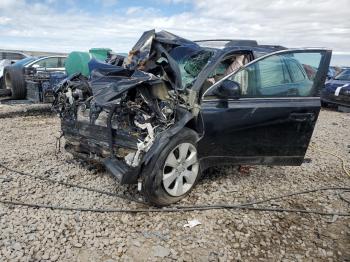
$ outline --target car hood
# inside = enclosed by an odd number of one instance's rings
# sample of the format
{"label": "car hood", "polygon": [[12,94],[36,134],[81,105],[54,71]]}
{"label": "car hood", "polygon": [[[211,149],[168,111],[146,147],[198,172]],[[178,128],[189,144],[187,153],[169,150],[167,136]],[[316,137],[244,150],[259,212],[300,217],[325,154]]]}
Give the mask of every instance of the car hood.
{"label": "car hood", "polygon": [[110,104],[115,100],[119,98],[121,94],[132,88],[136,87],[142,83],[151,85],[162,80],[152,74],[135,69],[136,70],[130,70],[120,67],[106,69],[96,70],[92,72],[90,84],[93,96],[97,104],[101,106]]}
{"label": "car hood", "polygon": [[[107,65],[102,62],[99,67],[94,60],[94,69],[91,73],[91,77],[90,82],[92,93],[97,104],[103,106],[111,103],[126,91],[139,85],[142,83],[151,85],[157,82],[164,81],[175,90],[183,90],[181,78],[181,73],[178,64],[170,54],[173,49],[180,46],[188,47],[188,52],[201,50],[202,48],[194,42],[177,36],[166,31],[156,32],[152,30],[144,32],[125,59],[122,66]],[[161,59],[165,59],[168,63],[163,63]]]}

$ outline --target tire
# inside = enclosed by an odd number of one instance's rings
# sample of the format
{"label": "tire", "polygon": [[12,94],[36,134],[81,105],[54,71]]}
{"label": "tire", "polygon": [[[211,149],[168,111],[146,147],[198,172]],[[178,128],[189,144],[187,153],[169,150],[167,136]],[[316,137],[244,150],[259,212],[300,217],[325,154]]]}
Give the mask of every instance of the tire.
{"label": "tire", "polygon": [[4,76],[5,88],[7,89],[11,89],[12,93],[11,99],[25,99],[26,97],[26,87],[24,79],[23,71],[23,67],[18,67],[10,66],[4,69]]}
{"label": "tire", "polygon": [[[198,134],[194,131],[188,128],[184,128],[170,140],[170,141],[154,159],[144,168],[142,177],[143,179],[143,194],[150,204],[157,206],[165,206],[176,202],[185,197],[191,191],[198,181],[200,177],[200,168],[197,156],[196,142],[198,139]],[[182,161],[185,164],[181,165],[176,161],[177,168],[168,166],[168,159],[174,159],[169,156],[172,152],[176,159],[181,159],[180,147],[185,149],[188,145],[188,150],[186,154],[186,159]],[[178,192],[179,186],[175,190],[176,183],[183,184],[182,191]],[[193,162],[195,158],[196,162],[186,168],[186,164],[189,164],[192,159]],[[173,171],[178,175],[176,176],[170,175]],[[167,175],[168,179],[163,180]],[[172,180],[174,181],[172,183],[168,182]]]}
{"label": "tire", "polygon": [[5,86],[4,77],[1,77],[0,80],[0,89],[5,89]]}

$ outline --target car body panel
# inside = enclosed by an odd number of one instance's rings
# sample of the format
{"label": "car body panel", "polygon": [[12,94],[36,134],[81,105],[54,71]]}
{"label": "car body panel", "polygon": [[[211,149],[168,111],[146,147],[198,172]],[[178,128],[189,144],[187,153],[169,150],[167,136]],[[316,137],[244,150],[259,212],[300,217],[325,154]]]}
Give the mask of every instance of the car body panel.
{"label": "car body panel", "polygon": [[[316,95],[322,87],[327,74],[327,70],[331,57],[331,52],[323,49],[298,49],[296,50],[279,51],[268,54],[253,61],[222,79],[207,90],[202,97],[201,108],[201,113],[203,120],[205,133],[203,139],[198,143],[200,156],[210,162],[209,158],[220,159],[223,163],[242,164],[270,164],[301,165],[312,135],[320,109],[320,99]],[[323,52],[323,57],[314,80],[313,90],[309,91],[315,96],[307,97],[260,97],[229,99],[218,97],[212,94],[223,82],[245,68],[276,55],[298,53],[312,53]],[[300,81],[299,85],[304,84]]]}
{"label": "car body panel", "polygon": [[338,79],[339,76],[341,78],[341,74],[346,74],[350,75],[350,69],[346,69],[334,79],[332,79],[326,82],[325,87],[321,92],[321,98],[324,103],[337,105],[341,106],[350,107],[350,76],[349,79],[344,78],[344,79]]}
{"label": "car body panel", "polygon": [[[318,115],[320,108],[320,103],[319,98],[282,98],[260,99],[217,100],[213,99],[202,102],[202,115],[204,123],[205,135],[198,145],[201,158],[220,157],[228,159],[224,162],[230,162],[233,164],[272,164],[284,164],[300,165],[303,159],[309,143]],[[281,163],[278,157],[283,157],[283,162]],[[288,158],[294,160],[288,162]],[[220,124],[217,122],[220,118]]]}
{"label": "car body panel", "polygon": [[[118,66],[114,68],[93,70],[90,81],[79,75],[71,76],[59,85],[55,91],[54,107],[61,118],[62,127],[66,140],[66,148],[72,153],[76,152],[94,160],[101,160],[108,170],[120,180],[126,183],[135,183],[143,167],[157,158],[169,141],[185,127],[194,129],[198,135],[198,152],[203,170],[214,164],[267,164],[300,165],[306,151],[320,110],[319,89],[324,83],[327,74],[331,52],[323,49],[303,49],[280,51],[286,49],[278,46],[227,46],[222,49],[198,46],[196,43],[166,32],[157,33],[153,30],[144,33],[124,61],[122,67]],[[310,91],[313,95],[309,97],[282,97],[244,98],[234,99],[230,98],[206,97],[208,91],[220,85],[228,78],[246,67],[273,55],[295,52],[317,52],[325,54],[316,75],[314,85]],[[238,54],[246,54],[250,62],[210,87],[206,90],[204,83],[219,63],[227,57]],[[183,70],[192,77],[185,85],[183,79]],[[155,91],[163,87],[164,94]],[[124,176],[132,176],[131,180]]]}

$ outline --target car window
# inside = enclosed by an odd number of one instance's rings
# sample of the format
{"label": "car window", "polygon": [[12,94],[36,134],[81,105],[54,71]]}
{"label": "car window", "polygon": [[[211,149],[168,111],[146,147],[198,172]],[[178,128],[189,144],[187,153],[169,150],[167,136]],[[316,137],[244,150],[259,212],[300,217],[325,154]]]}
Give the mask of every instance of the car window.
{"label": "car window", "polygon": [[313,85],[322,57],[321,53],[299,53],[287,53],[270,56],[251,64],[230,77],[227,79],[238,82],[241,87],[241,97],[279,97],[302,96],[314,96]]}
{"label": "car window", "polygon": [[16,62],[15,65],[23,65],[23,66],[35,61],[36,60],[38,59],[35,57],[28,57],[26,58],[25,58]]}
{"label": "car window", "polygon": [[59,66],[59,58],[55,57],[49,57],[51,58],[46,58],[41,60],[34,64],[34,65],[38,65],[41,68],[58,68]]}
{"label": "car window", "polygon": [[59,67],[65,67],[65,63],[66,59],[65,57],[61,57],[59,61]]}
{"label": "car window", "polygon": [[286,58],[285,61],[287,65],[292,81],[295,83],[303,81],[307,78],[306,73],[301,64],[296,60],[292,58]]}
{"label": "car window", "polygon": [[343,71],[337,76],[334,78],[337,80],[350,81],[350,70],[345,70]]}
{"label": "car window", "polygon": [[174,60],[178,63],[181,75],[182,85],[183,87],[187,87],[191,86],[194,81],[213,55],[214,53],[211,51],[199,49],[195,46],[180,46],[172,50],[170,54]]}
{"label": "car window", "polygon": [[14,60],[20,60],[24,58],[26,57],[22,54],[18,53],[9,53],[11,52],[7,53],[5,52],[3,56],[5,58],[3,59]]}
{"label": "car window", "polygon": [[22,59],[26,57],[24,55],[20,53],[4,52],[0,52],[0,59],[16,60],[20,60]]}
{"label": "car window", "polygon": [[271,59],[265,59],[254,66],[256,66],[259,73],[257,77],[261,78],[256,80],[260,81],[259,86],[259,88],[263,89],[272,88],[279,85],[292,82],[291,81],[290,76],[288,72],[285,64],[282,57],[278,56],[273,56],[269,58]]}

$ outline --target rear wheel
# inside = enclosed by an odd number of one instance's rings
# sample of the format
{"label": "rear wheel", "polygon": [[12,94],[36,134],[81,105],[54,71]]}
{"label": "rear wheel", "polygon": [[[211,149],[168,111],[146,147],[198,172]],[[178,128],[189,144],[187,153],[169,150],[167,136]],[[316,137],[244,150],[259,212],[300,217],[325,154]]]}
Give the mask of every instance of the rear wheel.
{"label": "rear wheel", "polygon": [[5,89],[4,77],[1,77],[0,80],[0,89]]}
{"label": "rear wheel", "polygon": [[13,67],[9,67],[6,71],[4,75],[5,87],[6,89],[10,89],[12,92],[12,96],[10,96],[14,99],[25,99],[26,97],[26,88],[24,78],[22,71],[22,68]]}
{"label": "rear wheel", "polygon": [[200,176],[200,168],[196,146],[197,136],[196,132],[185,127],[180,133],[173,137],[171,141],[165,147],[159,156],[155,159],[145,168],[144,175],[144,194],[147,200],[151,203],[158,206],[165,206],[177,202],[188,194],[196,184]]}

